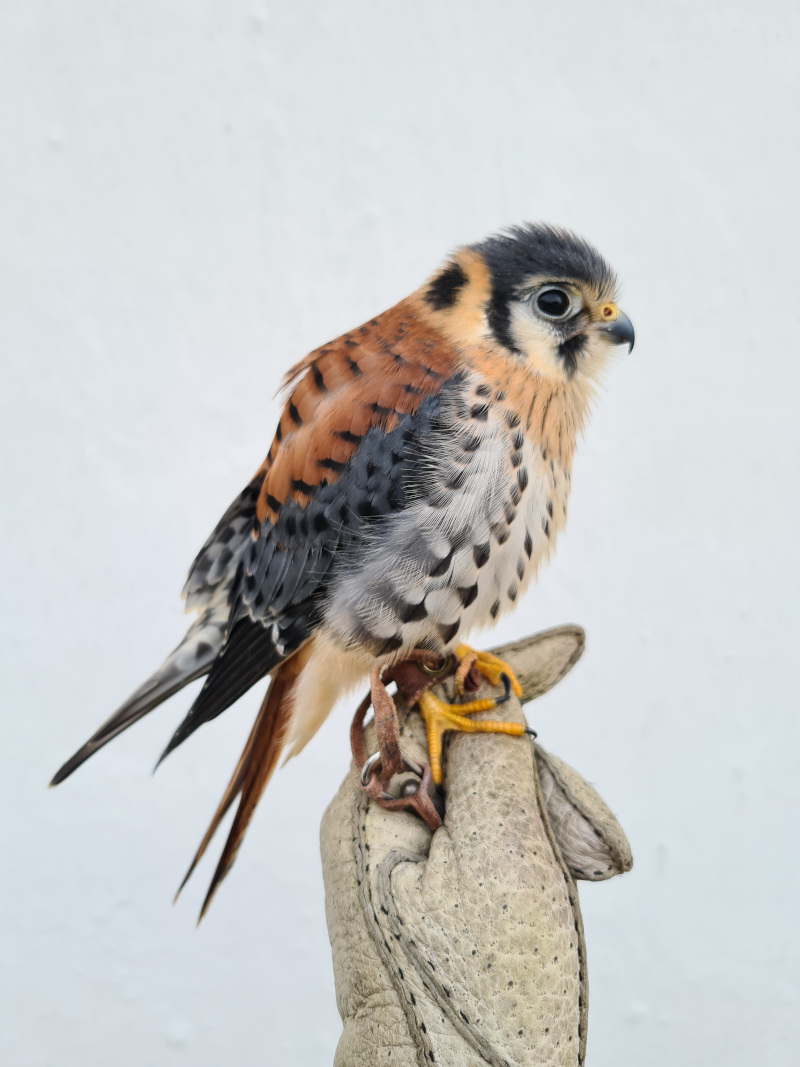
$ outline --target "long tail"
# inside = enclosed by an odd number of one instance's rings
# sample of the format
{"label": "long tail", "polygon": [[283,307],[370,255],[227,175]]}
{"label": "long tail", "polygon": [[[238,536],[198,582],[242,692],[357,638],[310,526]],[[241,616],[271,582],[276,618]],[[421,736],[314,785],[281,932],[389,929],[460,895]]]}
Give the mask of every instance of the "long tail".
{"label": "long tail", "polygon": [[275,767],[284,744],[293,709],[294,686],[309,654],[309,645],[272,671],[270,685],[237,766],[193,860],[176,894],[176,899],[207,849],[220,823],[236,798],[240,796],[239,804],[232,826],[198,918],[198,922],[203,918],[218,887],[231,869],[255,809]]}
{"label": "long tail", "polygon": [[66,779],[78,767],[102,747],[193,680],[208,674],[221,648],[229,611],[225,607],[206,610],[192,625],[181,642],[154,673],[136,690],[70,759],[57,772],[50,783],[53,787]]}

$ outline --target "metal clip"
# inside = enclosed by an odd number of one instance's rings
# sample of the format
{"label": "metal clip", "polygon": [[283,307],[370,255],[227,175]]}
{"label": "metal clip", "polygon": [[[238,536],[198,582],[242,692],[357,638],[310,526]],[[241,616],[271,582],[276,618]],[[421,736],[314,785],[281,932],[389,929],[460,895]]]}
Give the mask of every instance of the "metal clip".
{"label": "metal clip", "polygon": [[[426,764],[420,764],[405,753],[401,751],[400,755],[403,766],[420,779],[416,784],[409,780],[403,785],[400,796],[396,797],[384,790],[373,797],[379,805],[390,811],[401,811],[411,808],[434,831],[442,825],[442,813],[431,793],[436,791],[432,781],[430,767]],[[377,773],[381,759],[380,751],[374,753],[365,760],[360,773],[361,788],[367,789],[373,774]]]}
{"label": "metal clip", "polygon": [[[362,786],[367,787],[373,769],[380,763],[381,757],[380,751],[377,751],[367,758],[362,767],[360,777]],[[401,750],[400,755],[402,762],[406,769],[417,775],[418,778],[422,779],[424,775],[424,767],[418,763]],[[384,791],[380,795],[380,799],[389,801],[399,799]]]}

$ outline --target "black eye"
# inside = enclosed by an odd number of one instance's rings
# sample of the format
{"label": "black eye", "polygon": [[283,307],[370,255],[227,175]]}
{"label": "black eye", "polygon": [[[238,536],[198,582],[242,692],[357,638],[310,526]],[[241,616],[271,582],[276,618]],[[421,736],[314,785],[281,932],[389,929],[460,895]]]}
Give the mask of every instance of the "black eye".
{"label": "black eye", "polygon": [[564,290],[557,288],[549,288],[540,292],[536,298],[536,306],[539,311],[548,318],[559,319],[564,318],[571,308],[571,301],[569,296]]}

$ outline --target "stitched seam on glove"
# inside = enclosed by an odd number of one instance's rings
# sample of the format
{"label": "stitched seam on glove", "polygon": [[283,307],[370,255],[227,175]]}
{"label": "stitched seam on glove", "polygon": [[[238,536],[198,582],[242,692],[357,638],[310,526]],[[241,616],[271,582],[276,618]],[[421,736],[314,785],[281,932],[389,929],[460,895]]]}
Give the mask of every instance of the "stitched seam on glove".
{"label": "stitched seam on glove", "polygon": [[394,987],[407,1020],[410,1038],[416,1050],[416,1056],[419,1067],[429,1067],[431,1062],[435,1062],[433,1046],[427,1034],[425,1023],[417,1016],[416,999],[404,980],[402,969],[395,961],[391,947],[382,930],[372,893],[372,880],[370,876],[370,864],[368,860],[369,844],[366,839],[367,817],[372,804],[369,798],[364,794],[356,808],[353,840],[361,904],[367,927]]}

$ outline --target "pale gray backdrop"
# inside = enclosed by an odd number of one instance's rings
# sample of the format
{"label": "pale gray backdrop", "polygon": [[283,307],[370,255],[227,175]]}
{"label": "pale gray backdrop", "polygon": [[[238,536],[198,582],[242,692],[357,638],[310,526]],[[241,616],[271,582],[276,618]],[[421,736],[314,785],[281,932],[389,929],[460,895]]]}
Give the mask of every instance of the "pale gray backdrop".
{"label": "pale gray backdrop", "polygon": [[318,858],[317,822],[348,764],[347,707],[339,708],[301,759],[277,776],[258,812],[237,866],[199,932],[193,924],[213,864],[206,862],[176,909],[169,902],[244,742],[259,693],[198,734],[151,778],[152,763],[189,702],[181,696],[113,745],[54,793],[45,789],[50,774],[174,644],[184,625],[178,593],[194,551],[267,450],[277,413],[273,395],[284,369],[307,350],[390,305],[416,286],[450,248],[507,222],[544,218],[585,232],[616,265],[639,344],[614,367],[576,463],[570,525],[553,562],[498,639],[569,621],[587,627],[587,655],[571,677],[535,709],[542,741],[596,783],[629,832],[637,864],[631,876],[583,889],[591,974],[590,1062],[594,1067],[795,1064],[800,1030],[798,955],[798,387],[800,13],[796,3],[343,2],[6,0],[0,4],[0,350],[2,362],[2,856],[0,1061],[15,1067],[327,1065],[338,1036]]}

